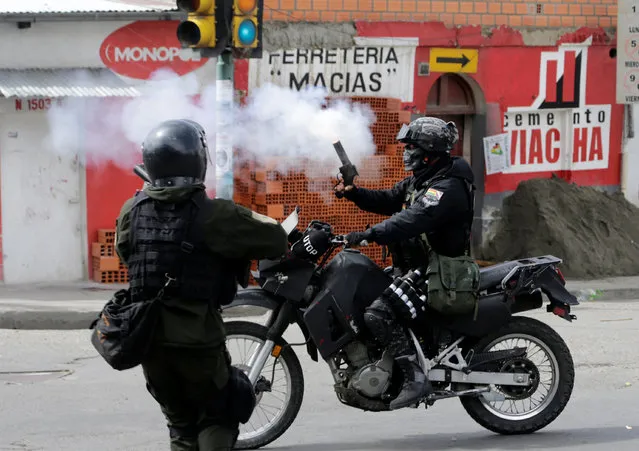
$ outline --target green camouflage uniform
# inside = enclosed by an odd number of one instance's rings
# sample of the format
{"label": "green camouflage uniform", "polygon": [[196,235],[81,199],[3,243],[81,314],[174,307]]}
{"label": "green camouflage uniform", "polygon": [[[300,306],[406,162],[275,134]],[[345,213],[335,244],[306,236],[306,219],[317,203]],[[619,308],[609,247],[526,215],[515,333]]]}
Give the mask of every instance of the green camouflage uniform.
{"label": "green camouflage uniform", "polygon": [[[238,424],[227,424],[214,405],[224,403],[224,391],[228,378],[227,356],[224,325],[220,313],[207,303],[192,301],[188,299],[167,299],[163,303],[160,319],[152,350],[142,366],[148,390],[160,406],[166,418],[171,437],[171,450],[231,450],[238,432]],[[288,247],[286,232],[276,221],[235,204],[231,201],[219,199],[209,199],[199,213],[210,219],[205,223],[208,229],[207,243],[211,250],[223,257],[250,260],[272,257],[285,253]],[[134,202],[132,197],[124,203],[116,224],[116,253],[125,264],[131,252],[130,243],[130,212]],[[171,187],[157,188],[145,186],[144,191],[150,197],[157,201],[175,202],[190,196],[194,192],[205,189],[202,184],[192,187]],[[205,411],[200,404],[203,399],[210,401],[209,408]]]}

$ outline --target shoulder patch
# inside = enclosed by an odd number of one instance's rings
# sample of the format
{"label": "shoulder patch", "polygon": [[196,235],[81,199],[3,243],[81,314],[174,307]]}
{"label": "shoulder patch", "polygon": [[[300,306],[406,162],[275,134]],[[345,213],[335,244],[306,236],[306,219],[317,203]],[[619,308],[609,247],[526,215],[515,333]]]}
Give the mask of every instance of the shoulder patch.
{"label": "shoulder patch", "polygon": [[423,203],[428,206],[434,206],[438,205],[440,200],[444,193],[440,191],[430,187],[424,195],[422,199]]}

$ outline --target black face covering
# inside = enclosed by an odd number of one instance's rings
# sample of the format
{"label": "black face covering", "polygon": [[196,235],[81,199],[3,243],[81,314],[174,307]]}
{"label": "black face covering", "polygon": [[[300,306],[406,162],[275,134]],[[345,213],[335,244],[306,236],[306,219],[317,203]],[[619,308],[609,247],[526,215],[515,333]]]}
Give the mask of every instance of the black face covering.
{"label": "black face covering", "polygon": [[407,171],[415,171],[427,166],[427,162],[424,161],[425,151],[422,149],[412,145],[406,145],[403,155],[404,169]]}

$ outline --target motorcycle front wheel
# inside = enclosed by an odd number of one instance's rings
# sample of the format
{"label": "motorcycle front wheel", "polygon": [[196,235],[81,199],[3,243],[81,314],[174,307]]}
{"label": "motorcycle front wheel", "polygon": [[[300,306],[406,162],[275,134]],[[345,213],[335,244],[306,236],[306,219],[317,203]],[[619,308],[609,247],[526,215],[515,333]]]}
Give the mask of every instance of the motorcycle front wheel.
{"label": "motorcycle front wheel", "polygon": [[572,356],[564,340],[551,327],[540,321],[526,317],[513,317],[510,322],[497,331],[481,339],[473,348],[476,354],[487,352],[523,347],[527,349],[527,358],[516,358],[502,363],[500,370],[504,372],[520,372],[528,374],[532,383],[530,387],[496,387],[506,398],[502,401],[488,401],[482,397],[461,397],[460,401],[467,412],[478,424],[491,431],[505,435],[529,434],[545,427],[555,420],[565,408],[572,394],[575,375]]}
{"label": "motorcycle front wheel", "polygon": [[[249,421],[245,424],[241,424],[238,438],[234,449],[255,449],[265,446],[278,438],[288,429],[295,419],[300,409],[303,400],[304,388],[304,378],[302,368],[298,358],[293,350],[284,339],[280,338],[275,344],[282,347],[279,357],[270,356],[266,362],[256,385],[257,405]],[[249,368],[248,363],[250,358],[266,340],[267,328],[259,324],[241,321],[231,321],[225,323],[227,346],[232,359],[232,365],[248,372]]]}

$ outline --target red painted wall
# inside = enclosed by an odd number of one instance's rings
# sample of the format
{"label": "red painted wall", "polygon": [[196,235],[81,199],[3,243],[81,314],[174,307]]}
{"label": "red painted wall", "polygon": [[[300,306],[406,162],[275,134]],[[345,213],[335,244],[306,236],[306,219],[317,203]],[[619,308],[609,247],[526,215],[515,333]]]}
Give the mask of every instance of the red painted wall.
{"label": "red painted wall", "polygon": [[[529,107],[537,97],[540,87],[540,65],[542,52],[556,52],[558,47],[526,47],[520,31],[504,26],[493,29],[490,36],[483,35],[480,26],[469,26],[457,28],[448,28],[443,23],[369,22],[358,22],[357,27],[359,36],[374,37],[419,37],[419,46],[416,52],[416,62],[428,61],[431,47],[479,48],[477,73],[468,75],[479,84],[490,110],[492,105],[497,106],[501,114],[501,124],[488,123],[489,133],[501,133],[503,129],[503,116],[509,107]],[[616,45],[601,28],[581,28],[575,32],[566,34],[558,40],[557,44],[568,43],[579,44],[591,37],[592,42],[587,51],[585,105],[611,105],[608,168],[604,169],[566,171],[551,171],[509,174],[492,174],[485,177],[485,193],[493,193],[514,190],[519,182],[530,178],[549,177],[553,172],[580,185],[619,185],[621,168],[621,141],[623,122],[623,106],[615,104],[615,82],[616,60],[609,55]],[[415,65],[414,106],[416,110],[427,113],[426,103],[430,89],[441,74],[433,73],[428,77],[417,76],[418,64]],[[511,152],[517,152],[516,148],[511,148]]]}
{"label": "red painted wall", "polygon": [[[545,47],[526,47],[520,31],[504,26],[494,29],[490,37],[483,35],[479,26],[448,28],[440,23],[380,22],[375,23],[361,22],[356,24],[359,35],[373,37],[419,37],[420,46],[416,53],[416,61],[427,61],[431,47],[446,47],[479,48],[478,73],[469,75],[479,84],[488,105],[490,134],[502,132],[504,114],[509,107],[531,106],[539,91],[540,63],[542,51],[557,51],[557,46]],[[592,35],[593,43],[588,49],[586,99],[587,105],[611,105],[609,165],[607,169],[568,172],[561,175],[579,184],[590,185],[616,185],[620,184],[621,143],[623,106],[615,105],[615,60],[609,56],[609,50],[615,47],[615,42],[609,40],[601,29],[584,29],[562,36],[557,44],[564,42],[580,43]],[[122,203],[141,187],[141,181],[131,172],[131,168],[121,169],[111,164],[97,166],[93,165],[87,168],[87,204],[89,246],[96,239],[98,228],[113,228]],[[486,176],[484,189],[488,193],[493,193],[513,190],[520,181],[536,177],[548,177],[551,172],[499,174]],[[440,74],[434,73],[427,77],[415,76],[414,105],[418,111],[425,111],[428,92]],[[248,61],[236,61],[234,74],[236,90],[248,91]],[[214,150],[214,139],[210,145]],[[209,195],[215,195],[211,189]]]}
{"label": "red painted wall", "polygon": [[[91,256],[91,243],[98,240],[98,229],[114,229],[116,219],[124,202],[134,194],[136,190],[141,188],[143,183],[140,178],[133,174],[132,169],[126,170],[118,167],[111,163],[101,165],[92,165],[87,167],[87,224],[89,256]],[[89,263],[89,274],[91,278],[93,272],[93,266]]]}

